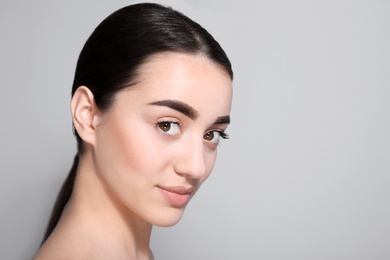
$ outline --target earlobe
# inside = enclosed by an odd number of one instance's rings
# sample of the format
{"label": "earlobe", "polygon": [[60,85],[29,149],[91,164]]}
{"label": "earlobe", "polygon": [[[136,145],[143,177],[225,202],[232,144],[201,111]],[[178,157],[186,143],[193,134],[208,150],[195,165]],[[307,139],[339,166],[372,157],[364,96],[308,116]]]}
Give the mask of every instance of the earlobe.
{"label": "earlobe", "polygon": [[92,92],[88,88],[84,86],[80,86],[75,92],[72,98],[71,103],[71,108],[73,123],[76,131],[83,141],[90,144],[95,145],[95,133],[97,122],[99,116],[98,114],[99,112],[96,106],[94,96]]}

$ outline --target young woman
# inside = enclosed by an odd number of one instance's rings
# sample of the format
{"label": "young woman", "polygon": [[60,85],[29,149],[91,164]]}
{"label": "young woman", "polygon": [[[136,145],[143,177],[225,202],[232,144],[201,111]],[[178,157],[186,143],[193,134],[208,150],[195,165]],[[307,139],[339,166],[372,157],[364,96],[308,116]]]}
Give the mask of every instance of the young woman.
{"label": "young woman", "polygon": [[118,10],[104,20],[95,30],[87,41],[78,60],[72,92],[71,109],[78,150],[72,169],[59,194],[41,248],[33,259],[152,259],[149,243],[152,225],[171,226],[179,221],[188,202],[211,172],[217,155],[217,147],[221,138],[227,138],[225,131],[230,121],[229,117],[232,97],[232,82],[233,74],[229,60],[220,46],[205,29],[179,12],[156,4],[136,4]]}

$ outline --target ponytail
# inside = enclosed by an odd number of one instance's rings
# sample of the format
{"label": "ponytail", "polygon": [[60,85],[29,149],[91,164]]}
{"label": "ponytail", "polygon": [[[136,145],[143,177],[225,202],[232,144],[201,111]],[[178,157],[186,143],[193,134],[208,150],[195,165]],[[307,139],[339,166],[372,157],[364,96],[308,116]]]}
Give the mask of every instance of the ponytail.
{"label": "ponytail", "polygon": [[42,241],[42,245],[48,238],[51,234],[58,223],[65,206],[69,200],[70,197],[72,193],[79,162],[79,153],[77,153],[74,159],[73,165],[70,171],[68,176],[63,184],[55,202],[47,228]]}

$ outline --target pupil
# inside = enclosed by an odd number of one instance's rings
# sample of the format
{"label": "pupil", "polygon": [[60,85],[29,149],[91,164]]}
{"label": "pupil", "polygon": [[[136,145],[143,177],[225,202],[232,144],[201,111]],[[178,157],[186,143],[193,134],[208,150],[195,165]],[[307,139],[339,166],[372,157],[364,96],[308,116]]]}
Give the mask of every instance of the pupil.
{"label": "pupil", "polygon": [[212,132],[208,132],[210,133],[206,133],[205,138],[205,139],[210,140],[212,140],[214,137],[214,133]]}
{"label": "pupil", "polygon": [[166,131],[170,130],[170,123],[166,122],[164,122],[163,125],[163,130]]}

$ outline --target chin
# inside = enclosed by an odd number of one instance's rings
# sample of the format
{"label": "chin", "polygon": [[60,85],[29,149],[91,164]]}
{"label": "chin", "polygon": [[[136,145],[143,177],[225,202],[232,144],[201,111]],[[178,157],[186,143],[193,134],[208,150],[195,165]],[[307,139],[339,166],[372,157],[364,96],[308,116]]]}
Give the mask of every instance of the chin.
{"label": "chin", "polygon": [[175,221],[160,221],[153,224],[154,226],[163,227],[170,227],[175,225],[181,220],[179,219]]}
{"label": "chin", "polygon": [[175,225],[181,220],[184,210],[185,209],[173,209],[173,212],[168,212],[164,214],[162,214],[153,220],[151,223],[152,224],[156,226],[163,227],[170,227]]}

